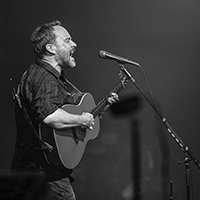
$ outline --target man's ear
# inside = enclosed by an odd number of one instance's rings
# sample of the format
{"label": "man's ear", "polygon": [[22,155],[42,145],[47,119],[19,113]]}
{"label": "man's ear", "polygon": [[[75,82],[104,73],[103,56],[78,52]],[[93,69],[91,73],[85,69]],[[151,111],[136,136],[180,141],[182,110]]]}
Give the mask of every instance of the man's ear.
{"label": "man's ear", "polygon": [[52,54],[55,54],[56,52],[56,47],[54,45],[50,44],[46,44],[46,47],[45,45],[47,52],[48,52]]}

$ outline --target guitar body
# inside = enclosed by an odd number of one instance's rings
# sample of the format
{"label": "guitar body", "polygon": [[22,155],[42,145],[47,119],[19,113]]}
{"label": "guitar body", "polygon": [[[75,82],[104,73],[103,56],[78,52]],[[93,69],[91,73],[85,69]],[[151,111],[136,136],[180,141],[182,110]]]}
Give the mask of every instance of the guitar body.
{"label": "guitar body", "polygon": [[[48,161],[49,161],[53,168],[58,169],[64,168],[71,169],[77,166],[82,158],[88,141],[94,139],[98,136],[100,127],[99,120],[97,116],[95,119],[93,130],[91,130],[79,127],[67,128],[68,129],[59,130],[53,129],[47,126],[43,125],[41,127],[40,135],[42,139],[48,143],[53,146],[53,150],[51,152],[45,151],[45,155]],[[77,114],[81,114],[84,112],[90,112],[95,106],[95,102],[91,94],[85,93],[81,99],[78,105],[65,105],[61,108],[70,113]]]}

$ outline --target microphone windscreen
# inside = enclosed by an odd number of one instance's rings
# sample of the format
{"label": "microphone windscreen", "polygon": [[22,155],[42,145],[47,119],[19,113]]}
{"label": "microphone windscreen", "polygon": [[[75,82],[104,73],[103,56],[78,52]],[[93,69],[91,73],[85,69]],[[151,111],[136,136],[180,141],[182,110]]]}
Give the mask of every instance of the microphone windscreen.
{"label": "microphone windscreen", "polygon": [[100,50],[99,53],[99,57],[104,58],[106,57],[106,52],[102,50]]}

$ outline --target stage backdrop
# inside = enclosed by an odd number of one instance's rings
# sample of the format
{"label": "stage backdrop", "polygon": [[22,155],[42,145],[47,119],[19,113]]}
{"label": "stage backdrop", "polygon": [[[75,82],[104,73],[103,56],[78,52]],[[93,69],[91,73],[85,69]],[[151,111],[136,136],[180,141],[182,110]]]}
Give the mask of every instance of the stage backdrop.
{"label": "stage backdrop", "polygon": [[[39,25],[54,20],[60,20],[70,33],[73,39],[78,45],[75,54],[77,65],[75,69],[65,71],[65,76],[83,91],[92,93],[97,103],[119,83],[119,67],[117,62],[98,58],[99,50],[105,50],[118,55],[123,56],[139,63],[143,67],[158,106],[162,114],[199,161],[200,155],[199,143],[200,139],[200,125],[199,120],[200,112],[199,99],[200,87],[199,83],[200,65],[199,51],[200,47],[200,3],[196,0],[155,0],[149,1],[123,0],[100,0],[93,1],[51,0],[47,1],[31,0],[27,1],[1,0],[0,4],[0,20],[1,24],[0,35],[0,62],[1,72],[0,79],[1,101],[0,107],[1,113],[0,123],[1,127],[0,142],[1,148],[0,161],[0,168],[2,176],[8,172],[13,154],[16,135],[16,131],[11,93],[12,85],[16,86],[25,69],[34,61],[33,54],[29,41],[29,37],[34,28]],[[173,181],[174,199],[186,200],[185,165],[177,163],[184,160],[185,156],[183,152],[165,128],[158,116],[133,83],[128,83],[126,87],[120,94],[121,103],[104,116],[101,122],[101,130],[98,137],[94,140],[89,142],[81,162],[74,170],[75,183],[73,184],[77,195],[77,199],[109,200],[148,199],[169,199],[169,182]],[[200,199],[200,170],[191,160],[190,167],[192,172],[191,183],[194,199]],[[139,68],[129,65],[125,65],[146,95],[150,98],[143,74]],[[14,84],[9,83],[11,77]]]}

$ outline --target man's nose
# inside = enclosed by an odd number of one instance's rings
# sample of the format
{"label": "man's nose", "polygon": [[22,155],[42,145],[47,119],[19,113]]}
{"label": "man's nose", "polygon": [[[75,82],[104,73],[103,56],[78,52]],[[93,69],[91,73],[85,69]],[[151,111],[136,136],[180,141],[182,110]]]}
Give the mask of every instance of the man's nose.
{"label": "man's nose", "polygon": [[70,41],[72,42],[72,46],[75,47],[77,47],[77,45],[74,41]]}

